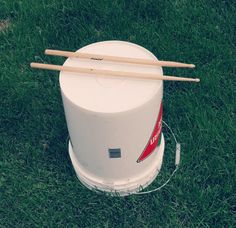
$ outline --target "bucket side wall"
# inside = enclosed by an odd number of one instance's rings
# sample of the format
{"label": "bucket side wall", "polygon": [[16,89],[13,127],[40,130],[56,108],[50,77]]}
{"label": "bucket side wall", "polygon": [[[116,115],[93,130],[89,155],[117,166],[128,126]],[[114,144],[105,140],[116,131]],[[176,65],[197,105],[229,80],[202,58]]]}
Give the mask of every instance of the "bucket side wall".
{"label": "bucket side wall", "polygon": [[[118,113],[97,113],[82,109],[71,102],[62,91],[62,96],[67,123],[71,141],[73,146],[73,150],[80,166],[83,169],[92,176],[109,181],[118,181],[131,178],[134,178],[149,172],[152,165],[157,159],[162,161],[162,155],[156,151],[143,161],[139,163],[136,162],[144,149],[151,135],[158,116],[163,94],[163,84],[153,98],[148,102],[140,107],[137,108],[130,111]],[[121,158],[110,158],[109,153],[109,149],[120,149],[121,153]]]}

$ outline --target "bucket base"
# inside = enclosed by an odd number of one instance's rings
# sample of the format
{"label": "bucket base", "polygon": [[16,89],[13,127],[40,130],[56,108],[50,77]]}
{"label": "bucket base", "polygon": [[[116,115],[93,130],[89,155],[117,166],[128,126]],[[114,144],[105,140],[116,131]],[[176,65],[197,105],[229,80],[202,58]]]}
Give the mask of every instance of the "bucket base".
{"label": "bucket base", "polygon": [[[155,149],[154,153],[159,153],[156,157],[156,162],[153,163],[152,167],[150,167],[150,172],[144,176],[140,176],[134,179],[131,179],[123,181],[119,181],[111,183],[107,183],[103,180],[99,178],[93,176],[83,169],[81,167],[73,151],[70,141],[68,147],[71,160],[77,176],[81,183],[91,190],[101,192],[101,191],[107,194],[115,196],[124,196],[132,194],[140,191],[149,185],[155,179],[161,168],[165,145],[164,138],[163,134],[162,134],[160,147]],[[158,148],[158,152],[156,151]]]}

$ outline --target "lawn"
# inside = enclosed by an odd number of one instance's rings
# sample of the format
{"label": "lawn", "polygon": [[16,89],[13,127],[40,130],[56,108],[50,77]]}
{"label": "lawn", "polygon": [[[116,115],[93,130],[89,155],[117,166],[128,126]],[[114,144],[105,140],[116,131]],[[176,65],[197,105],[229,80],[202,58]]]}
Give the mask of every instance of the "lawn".
{"label": "lawn", "polygon": [[[9,227],[128,227],[236,227],[236,99],[236,66],[236,1],[199,0],[193,1],[177,0],[159,1],[149,0],[131,1],[51,0],[18,1],[14,0],[0,0],[0,95],[1,99],[0,118],[0,227]],[[46,48],[70,50],[76,50],[88,44],[105,40],[123,40],[139,44],[152,52],[160,59],[196,63],[196,69],[164,69],[165,74],[198,77],[202,78],[200,83],[165,82],[164,89],[164,120],[171,126],[182,146],[182,157],[180,169],[166,187],[160,191],[147,195],[119,198],[100,195],[84,188],[77,179],[69,158],[66,142],[68,135],[61,98],[57,72],[30,69],[29,63],[33,61],[62,64],[65,59],[58,57],[46,57],[43,53]],[[149,189],[159,186],[167,179],[173,169],[174,154],[169,143],[166,148],[163,169]]]}

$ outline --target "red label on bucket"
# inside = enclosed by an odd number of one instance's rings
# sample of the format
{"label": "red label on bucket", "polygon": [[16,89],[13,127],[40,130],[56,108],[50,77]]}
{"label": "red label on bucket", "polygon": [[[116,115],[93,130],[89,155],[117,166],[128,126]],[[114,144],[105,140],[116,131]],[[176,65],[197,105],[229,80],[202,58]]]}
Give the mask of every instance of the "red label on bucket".
{"label": "red label on bucket", "polygon": [[161,133],[162,127],[162,122],[163,106],[161,102],[159,114],[153,131],[146,146],[144,150],[138,159],[137,162],[140,162],[146,159],[154,150],[158,145],[158,143],[160,140]]}

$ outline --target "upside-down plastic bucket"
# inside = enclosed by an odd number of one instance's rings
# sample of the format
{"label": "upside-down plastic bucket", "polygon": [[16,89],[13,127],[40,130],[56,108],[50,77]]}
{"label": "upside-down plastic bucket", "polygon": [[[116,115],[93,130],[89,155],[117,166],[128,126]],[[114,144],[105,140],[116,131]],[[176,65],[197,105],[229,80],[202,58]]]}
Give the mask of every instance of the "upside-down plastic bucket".
{"label": "upside-down plastic bucket", "polygon": [[[71,160],[76,173],[80,181],[90,189],[99,190],[106,192],[124,195],[135,193],[149,185],[155,178],[161,168],[164,150],[164,137],[162,133],[162,110],[163,84],[162,80],[152,80],[110,77],[98,75],[75,73],[60,71],[60,83],[61,91],[70,139],[68,147]],[[91,44],[78,50],[78,52],[84,53],[88,53],[155,60],[157,59],[153,54],[144,48],[132,43],[120,41],[106,41]],[[149,73],[155,73],[159,75],[163,75],[162,68],[157,66],[113,62],[87,59],[73,58],[69,58],[65,61],[64,66],[71,66],[130,72]]]}

